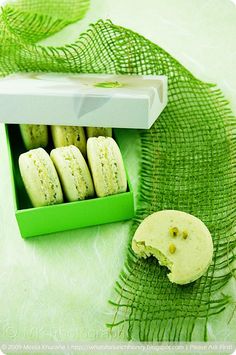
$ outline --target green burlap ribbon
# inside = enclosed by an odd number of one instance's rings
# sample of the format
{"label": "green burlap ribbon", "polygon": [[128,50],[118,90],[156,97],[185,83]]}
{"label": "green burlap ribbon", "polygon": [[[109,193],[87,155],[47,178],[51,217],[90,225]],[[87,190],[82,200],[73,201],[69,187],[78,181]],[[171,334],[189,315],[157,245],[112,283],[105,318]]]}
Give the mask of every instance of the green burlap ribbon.
{"label": "green burlap ribbon", "polygon": [[167,107],[151,129],[141,133],[141,165],[137,213],[130,234],[130,239],[141,221],[149,214],[162,209],[176,209],[188,212],[203,220],[210,230],[214,241],[214,256],[213,261],[207,273],[194,283],[182,287],[170,283],[166,275],[166,269],[160,266],[155,259],[138,260],[129,248],[125,266],[116,285],[118,297],[116,302],[112,302],[115,306],[115,315],[109,327],[119,326],[127,339],[139,339],[143,341],[176,340],[190,340],[195,327],[199,327],[199,340],[207,338],[206,326],[209,316],[221,312],[229,302],[229,297],[219,292],[233,275],[234,248],[236,243],[234,234],[236,215],[235,205],[236,191],[236,174],[235,167],[236,149],[235,120],[229,107],[220,90],[213,85],[200,81],[164,50],[138,34],[113,24],[109,21],[98,21],[85,33],[81,35],[75,43],[61,47],[46,47],[35,43],[57,32],[67,25],[83,17],[89,6],[89,0],[46,1],[40,0],[21,0],[3,7],[0,19],[0,74],[4,76],[14,72],[37,71],[136,74],[150,74],[167,75],[169,82],[169,101]]}

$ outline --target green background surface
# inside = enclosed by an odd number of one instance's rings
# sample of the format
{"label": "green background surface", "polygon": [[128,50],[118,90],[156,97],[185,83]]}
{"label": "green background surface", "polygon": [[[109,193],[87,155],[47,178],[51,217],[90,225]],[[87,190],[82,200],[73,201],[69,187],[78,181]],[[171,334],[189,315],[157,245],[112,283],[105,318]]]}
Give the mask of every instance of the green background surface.
{"label": "green background surface", "polygon": [[[109,298],[114,298],[113,287],[124,262],[130,222],[124,222],[38,237],[27,240],[21,239],[15,219],[4,129],[1,124],[0,129],[0,298],[0,341],[71,341],[108,339],[109,335],[104,323],[111,321],[114,310],[107,302]],[[43,43],[60,45],[75,40],[80,32],[85,31],[90,23],[100,18],[110,18],[114,23],[131,28],[160,45],[202,80],[217,83],[231,103],[232,108],[236,113],[236,7],[230,0],[177,0],[146,0],[144,4],[140,1],[128,0],[91,0],[91,8],[84,20],[70,26],[61,32]],[[127,130],[122,146],[124,156],[135,192],[137,192],[139,161],[139,141],[137,131]],[[208,330],[209,340],[227,340],[235,338],[234,333],[236,325],[235,319],[229,321],[235,304],[231,304],[225,312],[209,320]],[[235,284],[232,279],[230,283],[222,292],[236,294]],[[114,338],[120,337],[114,329]]]}

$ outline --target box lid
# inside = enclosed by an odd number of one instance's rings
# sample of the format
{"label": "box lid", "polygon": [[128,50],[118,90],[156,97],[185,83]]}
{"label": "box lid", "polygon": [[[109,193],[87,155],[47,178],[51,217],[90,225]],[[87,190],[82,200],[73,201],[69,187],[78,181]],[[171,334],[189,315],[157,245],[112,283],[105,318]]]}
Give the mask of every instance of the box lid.
{"label": "box lid", "polygon": [[91,74],[28,73],[24,74],[11,75],[0,80],[0,122],[11,123],[37,124],[58,125],[69,125],[122,128],[150,128],[167,104],[167,76],[151,76]]}

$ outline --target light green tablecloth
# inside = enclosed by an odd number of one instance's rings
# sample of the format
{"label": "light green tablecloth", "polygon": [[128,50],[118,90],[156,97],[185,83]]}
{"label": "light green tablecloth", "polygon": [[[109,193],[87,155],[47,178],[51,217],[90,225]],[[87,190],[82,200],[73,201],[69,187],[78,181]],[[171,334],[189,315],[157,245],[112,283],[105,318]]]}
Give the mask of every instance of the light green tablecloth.
{"label": "light green tablecloth", "polygon": [[[114,310],[107,302],[109,298],[114,297],[113,286],[123,265],[128,238],[129,222],[118,223],[34,238],[24,241],[20,236],[14,214],[8,162],[3,125],[0,129],[0,341],[71,341],[108,339],[108,332],[105,326],[105,321],[110,321]],[[62,34],[58,34],[44,42],[48,44],[61,44],[72,41],[93,22],[100,18],[110,18],[113,22],[133,29],[157,43],[168,51],[202,80],[218,83],[236,113],[236,6],[229,0],[148,0],[144,2],[131,0],[93,0],[87,17],[77,24],[73,24],[64,30]],[[222,340],[233,339],[236,323],[235,319],[228,323],[234,305],[232,304],[226,311],[209,321],[209,340]],[[139,143],[137,131],[128,131],[123,146],[124,155],[135,191],[137,186],[139,158]],[[223,292],[235,293],[232,280]]]}

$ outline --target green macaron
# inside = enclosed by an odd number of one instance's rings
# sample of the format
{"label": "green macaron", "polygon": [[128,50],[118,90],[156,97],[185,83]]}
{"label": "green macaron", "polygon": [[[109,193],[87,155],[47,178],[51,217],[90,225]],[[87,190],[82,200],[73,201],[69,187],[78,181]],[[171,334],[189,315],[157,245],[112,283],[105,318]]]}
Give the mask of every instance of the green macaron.
{"label": "green macaron", "polygon": [[117,144],[113,138],[109,137],[101,137],[103,136],[97,138],[95,137],[88,139],[87,144],[87,152],[89,164],[91,170],[95,188],[98,197],[102,197],[119,193],[127,191],[127,181],[126,174],[122,157],[120,150]]}
{"label": "green macaron", "polygon": [[55,147],[56,148],[73,145],[80,149],[80,150],[84,157],[86,156],[86,139],[85,132],[83,127],[75,126],[65,126],[53,125],[55,126],[51,126],[51,130],[53,142]]}
{"label": "green macaron", "polygon": [[27,150],[28,150],[41,147],[45,148],[48,144],[48,127],[45,125],[40,125],[24,124],[20,124],[20,129],[22,138],[25,146]]}
{"label": "green macaron", "polygon": [[213,254],[213,244],[211,235],[205,224],[198,218],[190,214],[181,211],[173,210],[163,210],[152,214],[143,220],[136,231],[132,243],[132,249],[138,256],[146,258],[152,255],[159,260],[159,263],[164,266],[167,266],[170,272],[167,276],[171,282],[179,284],[187,284],[201,277],[207,270],[212,260]]}
{"label": "green macaron", "polygon": [[72,201],[83,200],[90,197],[94,197],[94,189],[92,180],[91,175],[86,162],[82,154],[78,148],[72,145],[70,146],[57,148],[52,150],[50,155],[53,162],[56,168],[61,181],[64,193],[68,201]]}
{"label": "green macaron", "polygon": [[38,207],[56,204],[63,202],[63,196],[60,182],[55,168],[53,163],[48,154],[43,148],[37,148],[29,151],[20,155],[19,160],[19,165],[20,171],[25,187],[33,206]]}

